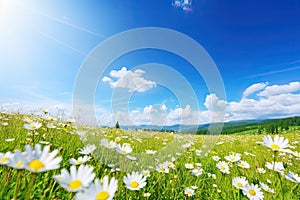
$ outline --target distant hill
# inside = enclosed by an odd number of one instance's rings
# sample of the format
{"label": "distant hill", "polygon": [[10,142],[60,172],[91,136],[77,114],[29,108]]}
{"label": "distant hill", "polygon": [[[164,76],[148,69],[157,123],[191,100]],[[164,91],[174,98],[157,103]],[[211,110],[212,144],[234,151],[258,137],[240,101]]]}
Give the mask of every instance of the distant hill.
{"label": "distant hill", "polygon": [[[276,133],[276,132],[284,130],[288,130],[290,126],[300,126],[300,117],[296,116],[296,117],[283,118],[277,119],[251,120],[245,120],[228,122],[224,123],[223,129],[222,130],[222,134],[231,134],[248,131],[255,131],[259,133],[264,132]],[[161,131],[172,132],[170,131],[179,132],[196,132],[199,134],[207,134],[208,128],[212,125],[217,125],[215,124],[211,124],[189,125],[185,125],[175,124],[177,125],[167,126],[148,125],[132,126],[125,126],[119,125],[123,129],[140,130],[157,131]]]}

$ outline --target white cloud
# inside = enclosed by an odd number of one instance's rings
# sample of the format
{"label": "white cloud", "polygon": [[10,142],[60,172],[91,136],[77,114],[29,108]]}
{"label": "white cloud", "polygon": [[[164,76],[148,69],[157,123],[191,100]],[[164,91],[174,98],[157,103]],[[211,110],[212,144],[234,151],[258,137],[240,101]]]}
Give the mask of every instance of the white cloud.
{"label": "white cloud", "polygon": [[266,97],[276,95],[290,93],[300,91],[300,82],[290,82],[289,84],[283,85],[274,85],[266,87],[264,90],[258,93],[258,96],[262,96]]}
{"label": "white cloud", "polygon": [[144,79],[142,76],[145,72],[145,71],[138,69],[133,71],[129,70],[128,71],[126,67],[122,67],[122,69],[120,70],[113,70],[109,73],[112,78],[116,78],[118,80],[114,81],[109,77],[103,77],[102,80],[104,82],[108,82],[112,88],[126,88],[131,92],[144,92],[156,86],[156,83],[152,81]]}
{"label": "white cloud", "polygon": [[257,84],[253,84],[246,89],[243,93],[243,97],[242,97],[243,99],[254,93],[262,90],[266,88],[268,84],[269,83],[255,83]]}

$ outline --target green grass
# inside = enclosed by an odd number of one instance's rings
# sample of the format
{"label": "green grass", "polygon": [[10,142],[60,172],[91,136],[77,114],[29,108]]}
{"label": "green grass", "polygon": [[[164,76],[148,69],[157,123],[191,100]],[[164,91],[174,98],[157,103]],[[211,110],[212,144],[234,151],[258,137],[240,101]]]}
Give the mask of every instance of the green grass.
{"label": "green grass", "polygon": [[[257,183],[271,181],[269,185],[277,193],[273,194],[264,193],[265,199],[281,199],[282,192],[285,199],[300,199],[300,186],[282,177],[282,188],[276,172],[267,169],[265,174],[258,174],[256,167],[264,167],[266,162],[273,162],[273,152],[264,146],[257,145],[255,141],[262,141],[263,135],[251,135],[246,132],[242,135],[235,135],[213,136],[218,142],[207,155],[197,155],[204,145],[211,145],[205,140],[206,136],[202,135],[176,134],[155,132],[127,131],[117,129],[80,127],[70,123],[46,120],[41,117],[32,117],[33,121],[38,121],[44,125],[37,130],[38,134],[33,137],[29,135],[27,130],[23,128],[24,122],[24,115],[2,114],[0,118],[0,152],[14,151],[18,149],[23,151],[26,144],[32,144],[47,140],[51,146],[51,150],[58,149],[63,159],[60,165],[60,169],[53,170],[37,174],[37,178],[32,188],[27,188],[33,175],[28,171],[14,169],[4,165],[0,165],[0,199],[24,199],[29,190],[33,199],[74,199],[74,193],[65,191],[51,176],[59,173],[62,168],[70,169],[69,159],[80,157],[79,150],[87,144],[94,144],[98,147],[92,155],[92,159],[84,164],[93,166],[96,177],[101,179],[106,175],[118,179],[118,189],[115,195],[115,199],[144,199],[143,194],[147,192],[151,193],[150,199],[248,199],[241,192],[232,185],[232,178],[239,176],[245,176],[250,183]],[[250,164],[250,169],[239,168],[234,164],[230,166],[230,174],[222,174],[216,166],[216,162],[211,157],[218,155],[225,162],[224,157],[233,152],[242,154],[242,159]],[[147,185],[138,191],[130,191],[123,183],[123,177],[128,173],[134,171],[140,171],[148,168],[151,172],[151,176],[147,178]],[[127,143],[131,144],[133,151],[130,155],[136,157],[137,161],[130,160],[120,155],[114,150],[103,148],[100,142],[103,138],[116,141],[120,144]],[[300,165],[298,160],[293,156],[287,154],[278,156],[277,160],[286,163],[285,174],[289,171],[299,174]],[[164,174],[155,171],[156,164],[171,160],[172,156],[177,158],[174,162],[175,168]],[[202,163],[203,174],[197,177],[191,175],[190,170],[185,167],[185,163]],[[279,135],[289,139],[290,143],[300,140],[300,130],[293,129]],[[193,185],[198,186],[193,197],[187,197],[184,193],[184,189]],[[181,145],[191,141],[195,143],[188,148],[184,150]],[[144,152],[149,149],[158,151],[155,155],[149,155]],[[300,151],[300,144],[293,144],[293,151]],[[121,171],[115,171],[106,165],[113,164]],[[85,132],[86,136],[82,141],[78,133]],[[46,128],[49,123],[55,124],[55,128]],[[16,138],[13,142],[5,142],[7,138]],[[255,156],[246,155],[245,152],[253,153]],[[215,173],[216,179],[209,175]]]}

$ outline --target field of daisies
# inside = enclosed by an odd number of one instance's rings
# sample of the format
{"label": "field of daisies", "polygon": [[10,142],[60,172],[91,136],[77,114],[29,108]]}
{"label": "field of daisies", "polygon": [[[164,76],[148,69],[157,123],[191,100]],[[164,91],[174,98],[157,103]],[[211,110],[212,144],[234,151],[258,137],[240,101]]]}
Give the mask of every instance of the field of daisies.
{"label": "field of daisies", "polygon": [[210,136],[217,140],[210,152],[204,152],[203,147],[208,144],[204,135],[135,131],[127,131],[119,129],[85,127],[77,125],[72,120],[62,121],[47,115],[46,110],[43,115],[35,116],[27,116],[18,114],[0,113],[0,199],[74,199],[78,200],[137,199],[199,199],[203,200],[217,199],[232,200],[249,199],[253,200],[268,199],[300,199],[300,139],[300,131],[294,130],[284,134],[276,135],[232,135]]}

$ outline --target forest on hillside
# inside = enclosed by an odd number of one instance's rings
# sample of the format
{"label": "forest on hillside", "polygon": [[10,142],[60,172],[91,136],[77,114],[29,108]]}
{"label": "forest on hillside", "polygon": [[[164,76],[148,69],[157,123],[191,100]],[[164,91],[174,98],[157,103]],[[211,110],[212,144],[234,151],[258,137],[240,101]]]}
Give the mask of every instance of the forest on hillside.
{"label": "forest on hillside", "polygon": [[[250,131],[257,134],[267,133],[268,134],[275,134],[280,133],[283,131],[288,130],[293,126],[300,126],[300,117],[296,116],[298,117],[293,117],[278,119],[270,119],[257,122],[233,122],[225,123],[221,133],[224,134],[235,134],[243,132]],[[209,127],[205,127],[196,131],[197,134],[207,134],[208,128]]]}

